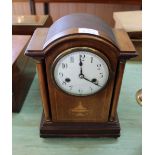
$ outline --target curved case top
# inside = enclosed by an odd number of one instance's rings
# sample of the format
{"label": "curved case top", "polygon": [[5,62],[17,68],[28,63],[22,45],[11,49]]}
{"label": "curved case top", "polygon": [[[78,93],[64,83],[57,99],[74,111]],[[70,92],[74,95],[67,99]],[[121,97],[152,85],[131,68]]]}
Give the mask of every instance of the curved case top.
{"label": "curved case top", "polygon": [[[56,45],[56,44],[61,42],[64,39],[68,37],[73,37],[73,35],[76,35],[77,39],[79,39],[81,35],[92,36],[97,39],[103,40],[103,42],[108,43],[107,45],[111,44],[113,49],[116,49],[121,59],[128,59],[137,56],[137,54],[135,48],[128,35],[124,30],[120,29],[113,29],[104,22],[103,20],[96,16],[88,14],[79,13],[77,14],[73,14],[67,15],[63,17],[58,20],[49,28],[37,28],[33,34],[33,35],[27,48],[25,54],[29,56],[34,57],[37,59],[43,59],[48,52],[47,52],[51,47]],[[92,37],[87,37],[90,38]]]}
{"label": "curved case top", "polygon": [[48,32],[44,46],[44,48],[48,46],[51,42],[55,40],[55,38],[57,39],[56,35],[61,33],[67,30],[71,29],[78,30],[78,33],[83,33],[88,34],[99,35],[99,32],[103,32],[106,36],[111,41],[116,45],[117,45],[115,38],[115,37],[111,28],[111,27],[106,24],[103,20],[96,16],[88,14],[82,13],[78,13],[76,14],[70,14],[63,17],[59,19],[49,28]]}

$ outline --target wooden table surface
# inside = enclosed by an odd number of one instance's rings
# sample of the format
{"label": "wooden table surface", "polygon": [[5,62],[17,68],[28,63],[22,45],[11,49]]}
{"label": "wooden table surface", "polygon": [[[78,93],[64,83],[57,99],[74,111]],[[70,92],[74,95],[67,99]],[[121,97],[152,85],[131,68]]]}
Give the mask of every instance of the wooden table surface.
{"label": "wooden table surface", "polygon": [[113,17],[115,21],[115,28],[122,29],[122,28],[127,32],[142,32],[142,11],[138,10],[140,11],[127,11],[115,12],[113,13]]}
{"label": "wooden table surface", "polygon": [[36,28],[41,27],[49,27],[51,26],[53,22],[51,16],[47,15],[15,15],[13,16],[12,17],[12,34],[15,35],[32,35],[34,32]]}
{"label": "wooden table surface", "polygon": [[39,89],[37,75],[32,84],[24,104],[23,108],[19,114],[13,114],[12,122],[13,136],[13,155],[141,155],[142,153],[142,122],[141,118],[142,108],[137,104],[135,96],[136,92],[141,88],[141,71],[142,67],[141,63],[133,62],[128,62],[126,66],[119,100],[118,113],[120,121],[121,127],[121,137],[116,139],[110,138],[49,138],[43,139],[39,137],[39,126],[42,113],[42,107],[40,94]]}
{"label": "wooden table surface", "polygon": [[12,38],[12,66],[14,64],[20,54],[27,44],[31,37],[30,35],[13,35]]}
{"label": "wooden table surface", "polygon": [[34,26],[32,25],[39,26],[43,26],[48,18],[50,16],[46,15],[13,15],[12,18],[12,25],[15,25],[13,26],[18,25],[25,25],[23,26],[27,25]]}

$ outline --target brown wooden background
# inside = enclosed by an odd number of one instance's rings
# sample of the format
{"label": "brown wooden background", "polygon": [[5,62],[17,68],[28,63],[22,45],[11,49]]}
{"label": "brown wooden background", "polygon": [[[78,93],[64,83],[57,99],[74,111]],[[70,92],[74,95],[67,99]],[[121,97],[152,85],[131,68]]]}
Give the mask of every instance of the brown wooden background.
{"label": "brown wooden background", "polygon": [[[78,3],[69,2],[65,3],[66,2],[61,2],[62,0],[58,2],[55,2],[49,4],[50,13],[54,21],[63,16],[70,13],[89,13],[94,14],[100,17],[113,27],[114,23],[112,16],[114,11],[119,11],[138,10],[140,10],[141,7],[140,0],[128,0],[123,2],[122,0],[118,0],[118,4],[117,5],[116,0],[110,0],[108,3],[108,0],[102,0],[104,1],[102,2],[107,1],[106,3],[101,3],[98,1],[94,2],[96,3],[90,3],[90,2],[94,1],[92,0],[88,3],[80,2],[79,1],[81,0],[78,0]],[[14,15],[23,15],[30,14],[30,8],[28,0],[13,0],[12,6],[12,10]],[[44,14],[43,7],[43,3],[38,3],[37,1],[36,5],[36,13],[39,14]],[[113,4],[111,3],[114,2]]]}

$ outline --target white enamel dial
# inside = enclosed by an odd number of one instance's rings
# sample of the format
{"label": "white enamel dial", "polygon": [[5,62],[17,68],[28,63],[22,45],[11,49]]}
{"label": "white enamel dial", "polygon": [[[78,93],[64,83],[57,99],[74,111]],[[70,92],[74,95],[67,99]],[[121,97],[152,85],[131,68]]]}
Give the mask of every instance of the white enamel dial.
{"label": "white enamel dial", "polygon": [[109,69],[106,63],[102,58],[95,54],[91,52],[91,49],[87,50],[87,48],[80,48],[76,50],[74,50],[68,54],[64,54],[62,58],[61,56],[57,58],[54,70],[54,78],[56,83],[61,89],[67,93],[78,96],[85,96],[93,94],[97,92],[103,88],[107,82],[109,77]]}

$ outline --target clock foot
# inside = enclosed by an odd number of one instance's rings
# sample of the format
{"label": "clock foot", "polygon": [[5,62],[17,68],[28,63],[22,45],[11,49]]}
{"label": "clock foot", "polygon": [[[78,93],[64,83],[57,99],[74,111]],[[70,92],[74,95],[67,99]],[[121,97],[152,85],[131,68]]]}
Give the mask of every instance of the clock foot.
{"label": "clock foot", "polygon": [[120,126],[118,118],[113,122],[99,123],[69,123],[65,122],[61,123],[50,122],[46,122],[44,118],[44,114],[43,113],[40,125],[40,137],[44,138],[55,137],[110,137],[115,138],[120,137]]}

